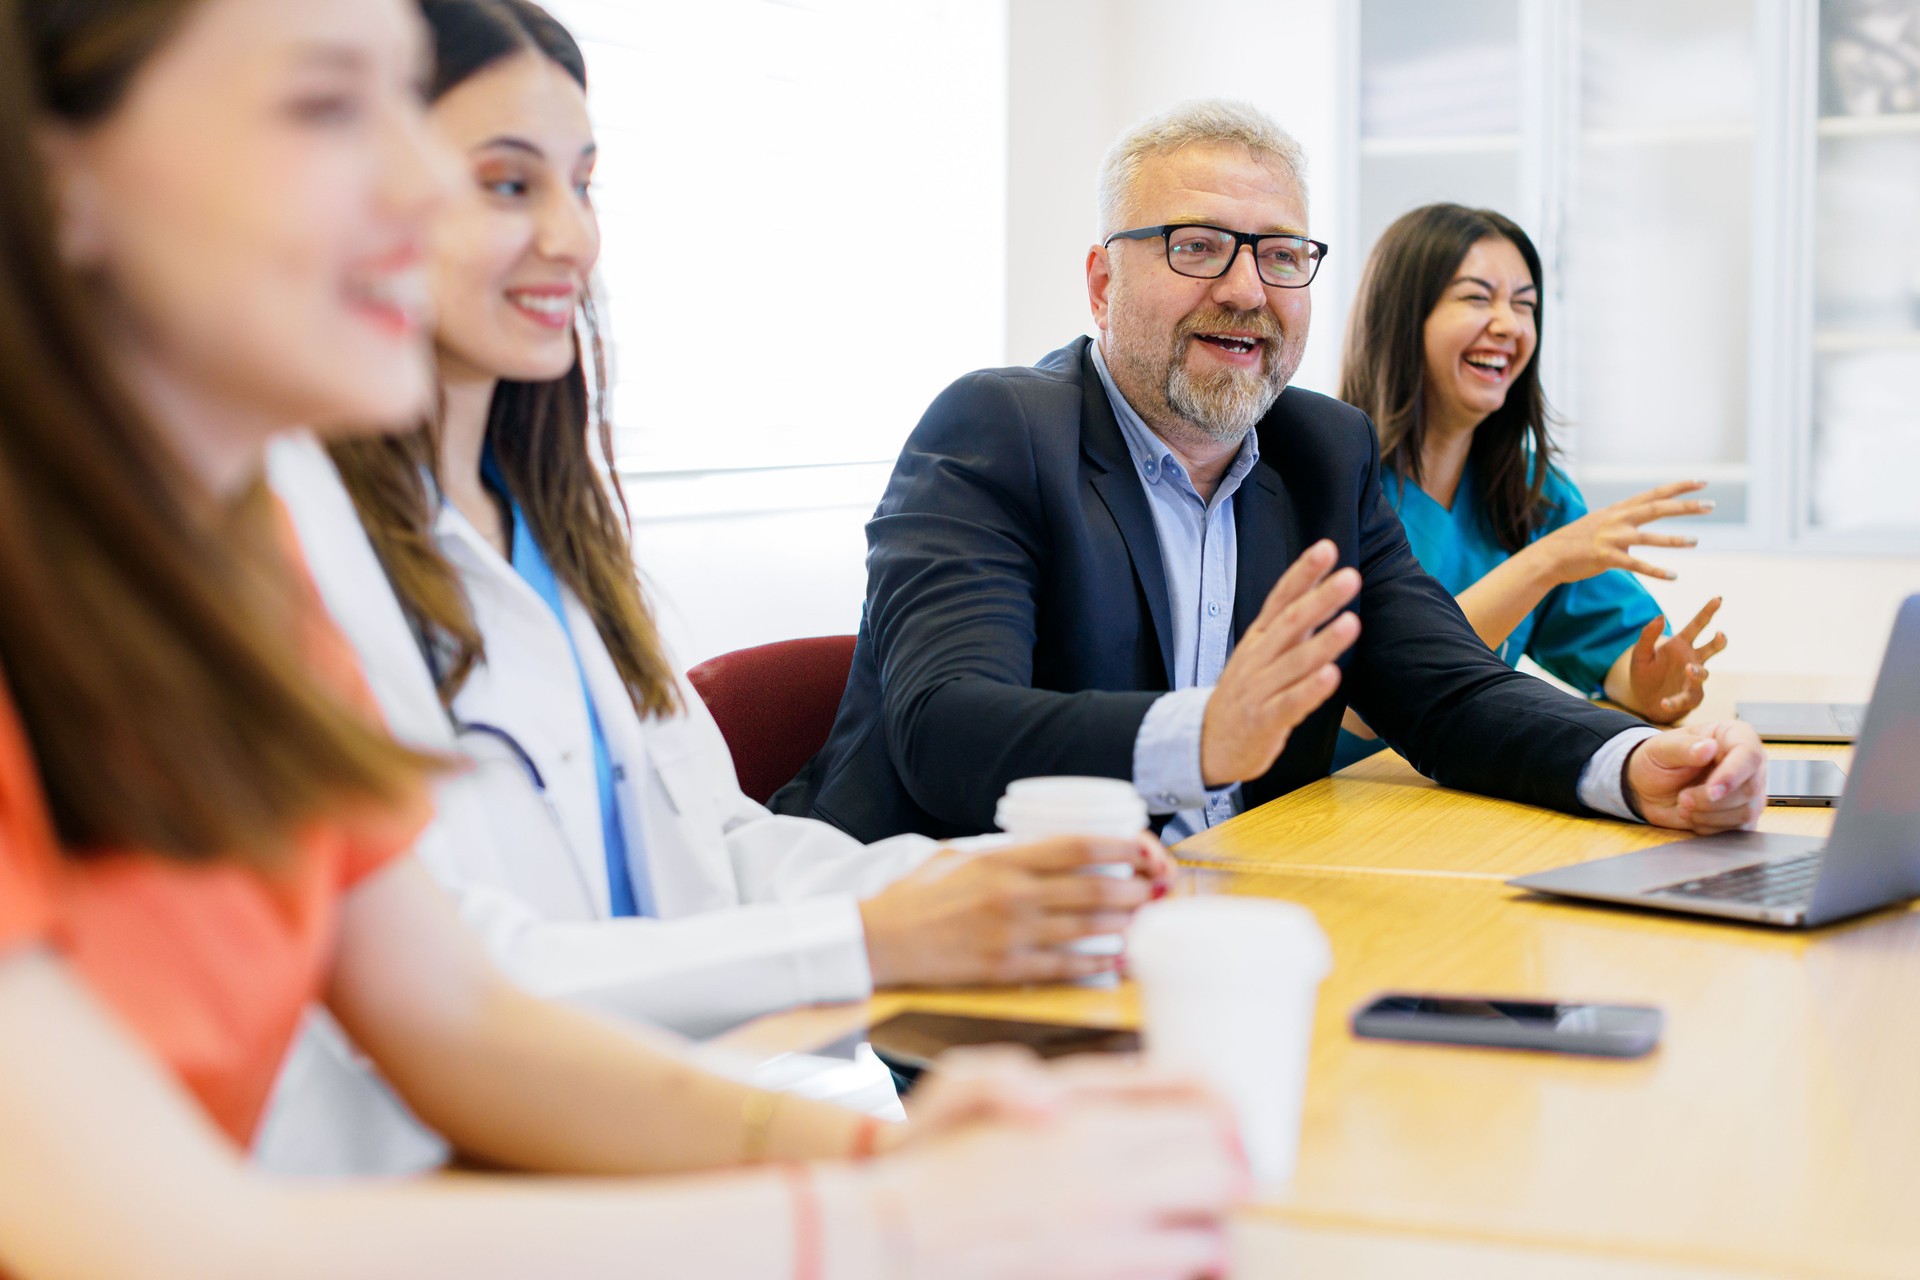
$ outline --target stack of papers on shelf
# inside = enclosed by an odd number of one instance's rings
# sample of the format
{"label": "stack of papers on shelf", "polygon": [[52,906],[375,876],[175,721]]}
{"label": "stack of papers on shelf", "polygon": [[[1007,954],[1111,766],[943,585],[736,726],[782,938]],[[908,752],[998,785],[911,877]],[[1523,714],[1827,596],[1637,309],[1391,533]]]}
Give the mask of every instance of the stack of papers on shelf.
{"label": "stack of papers on shelf", "polygon": [[1582,126],[1589,130],[1751,128],[1756,114],[1757,78],[1751,32],[1743,27],[1681,39],[1652,40],[1600,32],[1583,28],[1581,51]]}
{"label": "stack of papers on shelf", "polygon": [[1915,476],[1920,476],[1920,349],[1890,348],[1822,356],[1817,375],[1813,518],[1817,527],[1836,530],[1920,530],[1920,503],[1914,495]]}
{"label": "stack of papers on shelf", "polygon": [[1381,138],[1467,134],[1510,133],[1518,131],[1520,70],[1517,48],[1509,43],[1445,47],[1422,55],[1368,66],[1363,77],[1360,109],[1363,136]]}
{"label": "stack of papers on shelf", "polygon": [[1816,221],[1818,232],[1816,323],[1823,329],[1898,329],[1920,324],[1920,244],[1913,231],[1920,223],[1920,135],[1852,138],[1820,147]]}

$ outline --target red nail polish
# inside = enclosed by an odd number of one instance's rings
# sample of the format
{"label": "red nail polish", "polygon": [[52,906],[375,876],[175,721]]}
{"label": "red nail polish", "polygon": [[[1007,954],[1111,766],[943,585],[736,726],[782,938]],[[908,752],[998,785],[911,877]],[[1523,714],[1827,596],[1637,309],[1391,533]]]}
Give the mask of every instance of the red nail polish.
{"label": "red nail polish", "polygon": [[1170,885],[1164,881],[1153,883],[1150,900],[1157,901],[1166,897],[1170,891]]}

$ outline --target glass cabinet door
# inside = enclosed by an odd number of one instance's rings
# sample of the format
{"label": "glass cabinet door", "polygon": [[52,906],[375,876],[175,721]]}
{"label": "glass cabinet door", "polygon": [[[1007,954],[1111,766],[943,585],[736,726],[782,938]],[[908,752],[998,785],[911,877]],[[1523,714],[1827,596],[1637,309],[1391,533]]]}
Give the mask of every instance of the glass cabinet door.
{"label": "glass cabinet door", "polygon": [[1520,184],[1522,56],[1518,0],[1366,0],[1361,9],[1359,107],[1360,156],[1357,261],[1362,261],[1388,223],[1412,208],[1441,200],[1497,209],[1515,216]]}
{"label": "glass cabinet door", "polygon": [[1920,532],[1920,500],[1914,488],[1920,473],[1920,7],[1909,0],[1824,0],[1819,7],[1819,112],[1815,142],[1812,428],[1805,518],[1811,530],[1856,538]]}
{"label": "glass cabinet door", "polygon": [[1565,308],[1559,325],[1548,315],[1543,344],[1566,343],[1566,385],[1547,389],[1568,418],[1577,478],[1594,507],[1674,479],[1707,479],[1715,524],[1745,526],[1752,508],[1749,376],[1755,356],[1750,309],[1767,301],[1768,279],[1756,278],[1754,161],[1759,84],[1755,0],[1606,0],[1577,6],[1578,94],[1562,236]]}

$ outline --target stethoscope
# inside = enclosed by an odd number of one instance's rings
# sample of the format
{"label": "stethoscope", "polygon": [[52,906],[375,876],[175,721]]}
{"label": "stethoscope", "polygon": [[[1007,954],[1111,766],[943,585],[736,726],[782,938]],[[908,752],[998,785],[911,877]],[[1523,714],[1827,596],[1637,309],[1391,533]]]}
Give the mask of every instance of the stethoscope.
{"label": "stethoscope", "polygon": [[[560,822],[557,806],[550,796],[546,781],[532,755],[512,733],[500,726],[484,722],[463,720],[450,705],[443,703],[443,710],[457,738],[472,734],[486,735],[501,743],[522,767],[535,791],[545,805],[563,839],[565,835],[564,825]],[[409,615],[406,620],[416,646],[427,668],[436,691],[441,687],[445,675],[439,649],[425,624]],[[420,474],[431,504],[443,502],[444,498],[430,470],[423,467]]]}
{"label": "stethoscope", "polygon": [[525,771],[534,789],[555,813],[557,819],[557,809],[550,797],[545,779],[533,758],[516,737],[504,728],[487,722],[461,720],[449,707],[447,714],[457,736],[476,734],[488,736],[503,744]]}
{"label": "stethoscope", "polygon": [[[552,795],[544,775],[530,751],[508,729],[488,722],[463,720],[452,707],[443,705],[444,713],[457,739],[475,735],[485,736],[501,744],[524,772],[547,815],[556,837],[573,863],[578,862],[557,802]],[[442,670],[438,652],[429,637],[417,626],[409,626],[436,688],[440,687]]]}
{"label": "stethoscope", "polygon": [[[557,802],[551,792],[546,779],[530,751],[506,728],[489,722],[464,720],[451,706],[443,704],[444,713],[457,739],[475,735],[487,737],[503,746],[521,768],[546,812],[556,838],[576,869],[580,869],[580,861]],[[443,674],[440,652],[425,627],[409,617],[409,627],[436,689],[441,685]],[[613,767],[615,782],[624,782],[626,774],[624,766],[616,762]],[[437,487],[430,476],[425,476],[429,491],[437,496]],[[591,894],[592,887],[583,883],[583,887]]]}

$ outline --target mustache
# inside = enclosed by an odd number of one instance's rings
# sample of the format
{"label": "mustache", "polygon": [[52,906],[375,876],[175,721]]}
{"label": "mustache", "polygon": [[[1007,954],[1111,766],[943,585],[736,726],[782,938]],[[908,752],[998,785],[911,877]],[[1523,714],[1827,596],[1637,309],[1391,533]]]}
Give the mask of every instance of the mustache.
{"label": "mustache", "polygon": [[1280,326],[1269,311],[1236,311],[1216,310],[1200,315],[1188,316],[1177,325],[1175,333],[1176,342],[1181,342],[1201,333],[1232,331],[1250,335],[1277,346],[1283,337]]}

